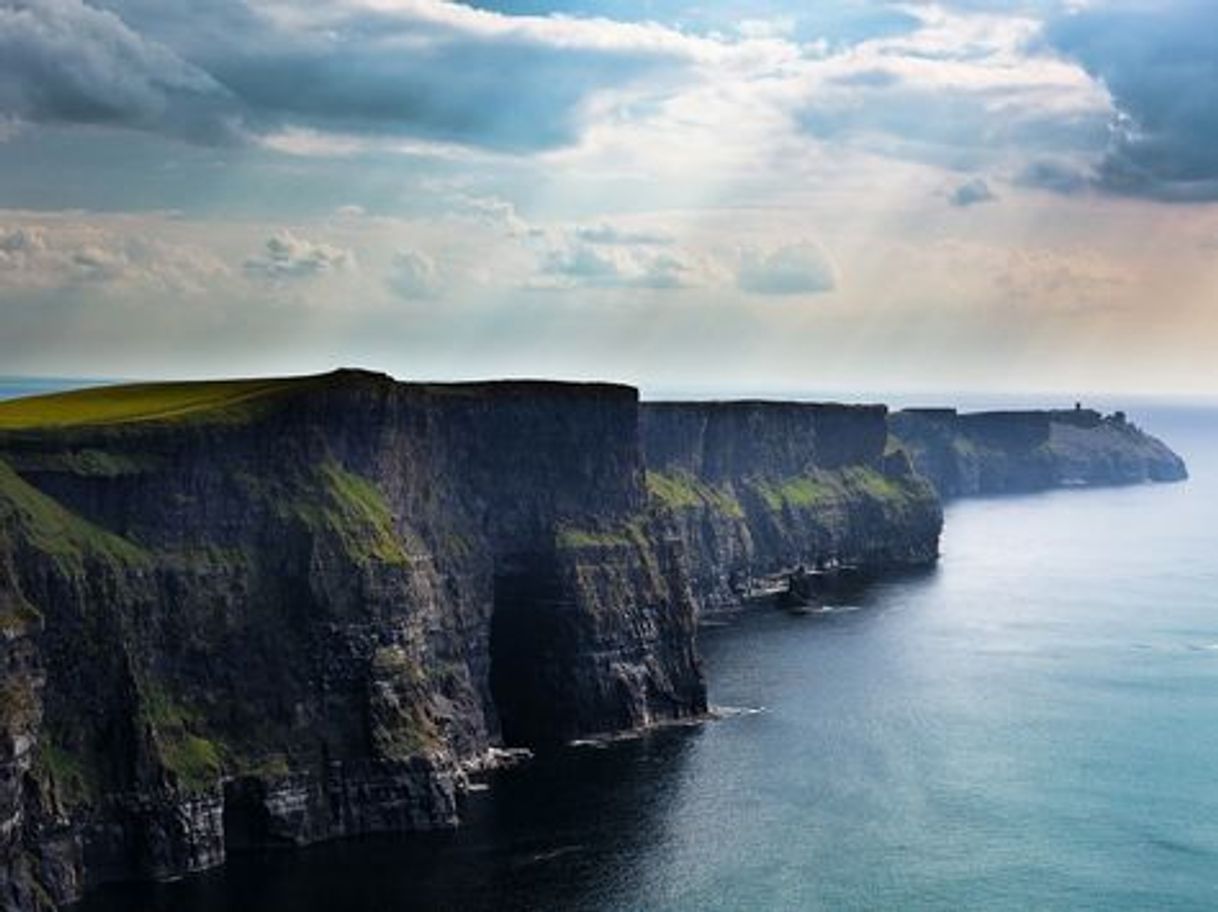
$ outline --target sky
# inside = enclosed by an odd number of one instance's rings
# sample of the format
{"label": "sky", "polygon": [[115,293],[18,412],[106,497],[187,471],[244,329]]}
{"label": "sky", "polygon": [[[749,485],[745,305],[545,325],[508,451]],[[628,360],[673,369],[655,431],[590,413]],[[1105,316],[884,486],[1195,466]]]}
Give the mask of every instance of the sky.
{"label": "sky", "polygon": [[0,374],[142,378],[281,374],[359,365],[411,380],[530,376],[629,381],[650,390],[1026,390],[1211,395],[1218,392],[1218,11],[1212,0],[834,0],[510,0],[464,4],[434,0],[0,0]]}

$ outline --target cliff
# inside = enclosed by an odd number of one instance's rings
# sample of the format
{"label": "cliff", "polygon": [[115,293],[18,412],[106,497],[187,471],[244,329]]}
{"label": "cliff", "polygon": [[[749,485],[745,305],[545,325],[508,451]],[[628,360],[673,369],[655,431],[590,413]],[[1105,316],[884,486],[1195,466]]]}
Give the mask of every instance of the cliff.
{"label": "cliff", "polygon": [[932,481],[943,497],[1036,491],[1059,487],[1133,484],[1151,481],[1177,481],[1188,477],[1184,461],[1160,441],[1136,427],[1119,412],[1106,417],[1093,410],[1077,408],[1072,410],[960,413],[953,409],[913,409],[894,413],[889,420],[893,438],[910,453],[917,471]]}
{"label": "cliff", "polygon": [[48,909],[107,879],[173,876],[219,864],[231,848],[453,825],[462,764],[501,744],[537,747],[582,735],[627,729],[704,712],[705,691],[694,648],[694,607],[681,558],[662,513],[649,507],[638,439],[637,393],[621,386],[514,383],[438,386],[400,384],[377,374],[340,372],[299,380],[138,386],[0,403],[0,907]]}
{"label": "cliff", "polygon": [[696,616],[781,587],[805,596],[827,579],[925,565],[936,560],[943,513],[933,484],[947,495],[1184,477],[1179,457],[1122,419],[1080,411],[982,414],[775,402],[639,403],[635,389],[607,384],[548,383],[406,384],[365,372],[343,371],[313,378],[106,387],[0,403],[0,909],[52,910],[104,880],[171,877],[221,864],[229,851],[368,833],[453,826],[466,771],[503,745],[534,748],[701,715],[707,699],[695,648]]}
{"label": "cliff", "polygon": [[705,609],[730,607],[752,592],[772,587],[799,570],[846,566],[864,573],[930,564],[937,556],[943,514],[932,487],[915,473],[903,451],[889,449],[885,407],[741,401],[705,403],[643,403],[642,424],[648,487],[654,498],[668,506],[690,562],[694,592]]}

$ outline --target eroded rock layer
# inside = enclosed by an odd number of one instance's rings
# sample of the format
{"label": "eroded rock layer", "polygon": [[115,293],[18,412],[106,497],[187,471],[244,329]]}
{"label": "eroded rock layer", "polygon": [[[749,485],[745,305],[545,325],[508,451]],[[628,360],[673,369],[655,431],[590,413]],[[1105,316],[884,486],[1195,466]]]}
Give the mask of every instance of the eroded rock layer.
{"label": "eroded rock layer", "polygon": [[641,418],[650,492],[671,511],[690,564],[695,592],[705,609],[729,608],[751,594],[786,585],[792,574],[845,568],[862,574],[930,564],[936,559],[943,514],[933,488],[914,472],[904,452],[889,448],[886,407],[751,401],[693,403],[644,403]]}

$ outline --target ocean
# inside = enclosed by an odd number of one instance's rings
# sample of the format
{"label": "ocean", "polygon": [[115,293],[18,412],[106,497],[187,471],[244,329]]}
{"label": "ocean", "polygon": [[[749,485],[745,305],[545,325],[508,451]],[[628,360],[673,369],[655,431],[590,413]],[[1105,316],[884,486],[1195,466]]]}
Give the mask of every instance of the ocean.
{"label": "ocean", "polygon": [[1218,411],[1158,406],[1132,416],[1186,456],[1193,477],[1187,484],[1057,492],[956,502],[948,506],[941,564],[932,572],[874,583],[817,616],[754,609],[705,627],[699,635],[713,704],[725,709],[720,720],[602,746],[570,749],[496,776],[491,788],[468,796],[465,826],[452,833],[361,839],[289,851],[234,856],[226,867],[172,884],[104,888],[77,908],[82,912],[394,912],[398,910],[698,910],[1211,910],[1218,902]]}

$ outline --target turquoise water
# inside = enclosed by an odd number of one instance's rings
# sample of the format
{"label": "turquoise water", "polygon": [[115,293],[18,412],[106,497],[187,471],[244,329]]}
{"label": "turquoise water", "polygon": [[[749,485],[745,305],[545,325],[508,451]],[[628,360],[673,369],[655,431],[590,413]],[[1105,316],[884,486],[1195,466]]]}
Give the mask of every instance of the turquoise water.
{"label": "turquoise water", "polygon": [[387,912],[414,909],[743,910],[770,909],[1201,910],[1218,908],[1218,462],[1218,418],[1207,412],[1177,410],[1143,418],[1189,459],[1194,478],[1184,485],[1086,491],[960,502],[949,507],[941,566],[930,574],[877,584],[824,618],[758,611],[703,631],[702,644],[714,704],[758,710],[599,749],[579,749],[499,777],[494,789],[471,796],[467,827],[450,835],[363,840],[268,856],[237,857],[227,868],[174,885],[108,891],[82,908],[103,909]]}

